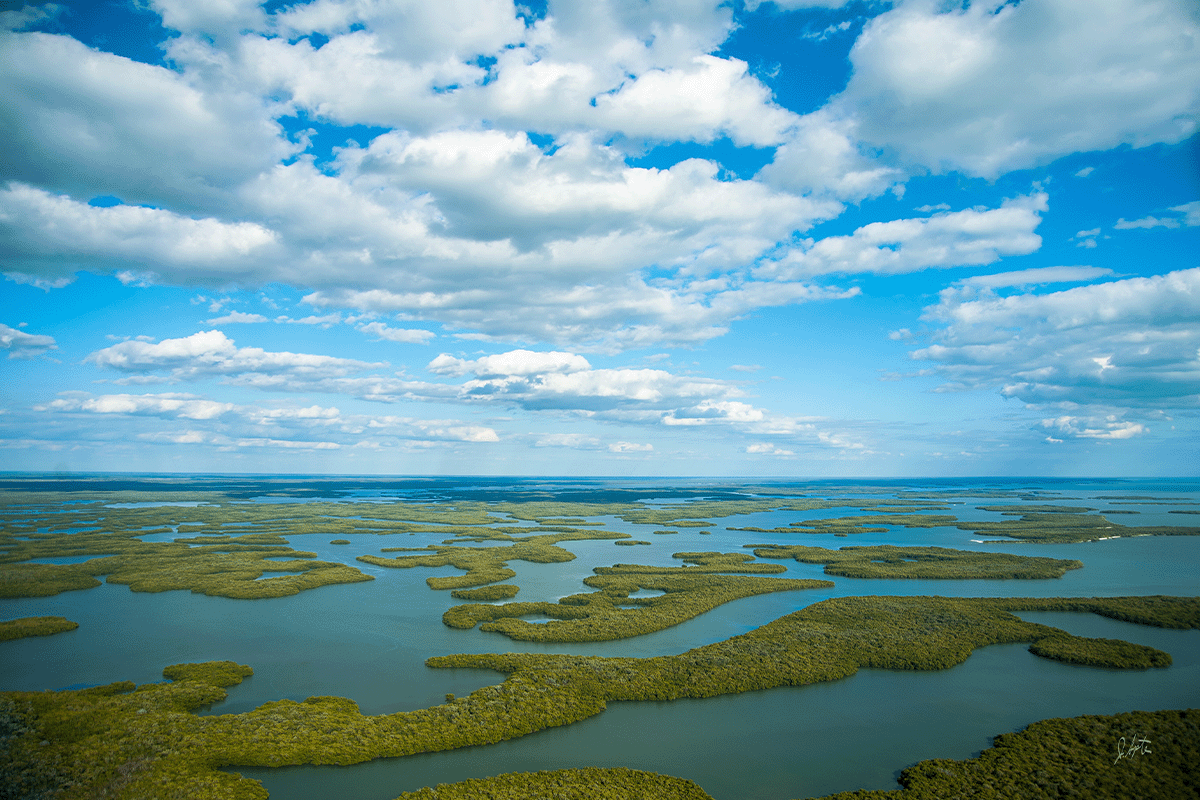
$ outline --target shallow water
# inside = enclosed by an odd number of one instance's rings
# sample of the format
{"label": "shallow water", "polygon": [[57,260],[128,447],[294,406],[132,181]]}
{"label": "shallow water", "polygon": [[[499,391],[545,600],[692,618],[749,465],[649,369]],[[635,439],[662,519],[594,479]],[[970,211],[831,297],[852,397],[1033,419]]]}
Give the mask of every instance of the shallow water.
{"label": "shallow water", "polygon": [[[0,619],[58,614],[81,624],[74,632],[3,643],[0,686],[7,690],[44,690],[126,680],[160,682],[163,666],[183,662],[227,659],[254,666],[255,674],[207,713],[240,713],[273,699],[331,695],[352,697],[368,715],[439,705],[448,691],[460,696],[503,678],[487,670],[429,670],[426,657],[459,652],[552,652],[641,657],[670,654],[729,638],[828,597],[860,595],[1044,596],[1200,595],[1200,537],[1133,537],[1070,545],[996,544],[957,528],[905,529],[845,536],[729,531],[730,526],[786,527],[789,522],[862,513],[843,508],[813,512],[777,512],[721,518],[708,528],[639,525],[608,516],[589,519],[652,544],[623,548],[608,540],[562,542],[577,558],[557,565],[510,561],[521,601],[552,600],[589,589],[581,583],[594,567],[622,563],[680,566],[673,553],[695,551],[750,552],[744,544],[802,544],[832,548],[882,544],[936,546],[1082,560],[1085,566],[1058,579],[1031,581],[927,581],[853,579],[825,576],[822,566],[779,560],[789,577],[833,580],[833,588],[777,593],[734,601],[673,628],[618,642],[553,645],[512,641],[498,634],[448,629],[440,615],[458,601],[425,585],[430,576],[462,574],[453,567],[397,569],[371,566],[354,559],[385,547],[423,547],[446,540],[445,533],[287,535],[291,547],[357,567],[375,579],[366,583],[324,587],[291,597],[245,601],[182,592],[136,593],[116,584],[39,599],[0,600]],[[1087,615],[1022,613],[1021,617],[1086,635],[1120,638],[1161,648],[1176,658],[1170,669],[1130,672],[1073,667],[1033,657],[1022,644],[983,648],[951,671],[904,673],[868,670],[834,683],[671,703],[615,703],[596,718],[493,746],[350,766],[243,771],[263,780],[276,800],[334,796],[389,800],[405,789],[504,772],[588,765],[619,765],[653,770],[695,780],[718,800],[782,800],[858,788],[894,788],[898,770],[923,758],[966,758],[988,746],[991,736],[1052,716],[1200,706],[1200,631],[1165,631]],[[1000,519],[977,507],[1036,503],[1136,509],[1142,514],[1113,516],[1120,524],[1200,525],[1196,517],[1167,512],[1200,501],[1196,482],[1058,482],[1043,482],[1038,499],[955,496],[949,513],[964,519]],[[841,482],[814,488],[813,495],[885,499],[896,482],[865,483],[854,493]],[[1129,505],[1095,496],[1157,494],[1178,499],[1172,506]],[[451,497],[458,488],[432,481],[433,489],[396,489],[391,495],[427,503],[435,490]],[[1039,489],[1037,481],[963,481],[968,488]],[[390,501],[380,490],[361,489],[352,498]],[[655,483],[644,492],[666,504],[688,501],[655,493]],[[508,483],[477,481],[479,491],[494,492]],[[258,494],[254,502],[306,501]],[[171,540],[179,533],[143,535],[145,541]],[[609,483],[585,482],[587,491],[605,491]],[[656,529],[678,529],[676,536],[653,535]],[[937,481],[932,492],[955,486]]]}

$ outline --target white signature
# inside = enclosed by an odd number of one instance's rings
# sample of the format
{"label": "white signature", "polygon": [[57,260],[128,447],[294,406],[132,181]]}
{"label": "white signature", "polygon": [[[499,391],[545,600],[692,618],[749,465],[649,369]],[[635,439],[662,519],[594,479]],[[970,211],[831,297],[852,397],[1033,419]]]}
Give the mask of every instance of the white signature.
{"label": "white signature", "polygon": [[1113,764],[1117,763],[1123,758],[1131,758],[1138,754],[1149,754],[1153,751],[1149,750],[1150,739],[1134,735],[1128,744],[1125,737],[1121,737],[1118,741],[1117,746],[1117,757]]}

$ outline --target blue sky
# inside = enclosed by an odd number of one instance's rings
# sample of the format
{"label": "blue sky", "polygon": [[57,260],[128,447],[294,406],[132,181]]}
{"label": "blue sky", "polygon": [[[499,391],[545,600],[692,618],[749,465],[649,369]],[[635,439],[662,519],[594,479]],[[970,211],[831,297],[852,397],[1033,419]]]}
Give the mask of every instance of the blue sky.
{"label": "blue sky", "polygon": [[504,0],[313,0],[309,2],[105,0],[0,7],[0,387],[0,470],[783,476],[1195,475],[1200,464],[1200,6],[1191,0],[1023,0],[1009,3],[633,0],[513,4]]}

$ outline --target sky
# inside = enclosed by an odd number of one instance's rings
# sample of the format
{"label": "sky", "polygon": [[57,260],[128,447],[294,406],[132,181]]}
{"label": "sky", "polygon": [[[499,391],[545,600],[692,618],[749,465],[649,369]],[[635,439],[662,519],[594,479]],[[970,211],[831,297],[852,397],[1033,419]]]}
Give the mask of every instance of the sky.
{"label": "sky", "polygon": [[577,0],[514,4],[508,0],[95,0],[0,7],[0,470],[265,473],[871,477],[906,476],[1196,476],[1200,471],[1200,4],[1192,0],[895,0]]}

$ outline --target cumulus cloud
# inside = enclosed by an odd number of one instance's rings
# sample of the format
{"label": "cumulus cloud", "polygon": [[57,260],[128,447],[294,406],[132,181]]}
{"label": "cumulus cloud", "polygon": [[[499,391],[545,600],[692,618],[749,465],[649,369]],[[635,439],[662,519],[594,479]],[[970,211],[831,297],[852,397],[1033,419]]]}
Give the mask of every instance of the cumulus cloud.
{"label": "cumulus cloud", "polygon": [[840,112],[835,107],[826,107],[803,117],[791,129],[783,144],[777,148],[773,160],[760,171],[758,177],[767,184],[803,195],[826,196],[840,200],[857,201],[876,196],[903,181],[907,176],[904,170],[879,159],[876,153],[861,145],[858,135],[858,123],[853,115]]}
{"label": "cumulus cloud", "polygon": [[0,348],[8,350],[8,359],[20,359],[33,358],[58,348],[53,336],[30,334],[4,324],[0,323]]}
{"label": "cumulus cloud", "polygon": [[1048,207],[1045,192],[1005,200],[999,208],[940,212],[929,217],[876,222],[858,228],[853,234],[806,241],[782,256],[759,267],[758,273],[770,277],[796,278],[831,273],[906,273],[924,269],[990,264],[1007,255],[1020,255],[1037,251],[1042,240],[1034,231]]}
{"label": "cumulus cloud", "polygon": [[1073,152],[1181,141],[1196,132],[1200,113],[1200,23],[1189,0],[1044,0],[1017,4],[992,0],[947,6],[930,2],[905,2],[869,21],[849,54],[855,71],[844,93],[832,105],[832,110],[856,122],[856,135],[867,144],[895,149],[903,161],[938,171],[955,169],[990,178],[1007,171],[1035,166]]}
{"label": "cumulus cloud", "polygon": [[208,420],[227,414],[236,408],[233,404],[216,402],[188,394],[166,393],[140,395],[120,394],[95,397],[75,395],[58,399],[38,409],[53,411],[82,411],[100,414],[162,416],[195,420]]}
{"label": "cumulus cloud", "polygon": [[85,360],[102,368],[111,369],[133,375],[156,376],[168,381],[194,380],[205,376],[234,376],[259,375],[306,381],[335,378],[380,367],[385,365],[327,356],[286,352],[271,352],[252,347],[237,348],[234,341],[218,330],[210,330],[175,339],[166,339],[156,343],[136,340],[127,341],[93,352]]}
{"label": "cumulus cloud", "polygon": [[44,278],[69,280],[78,269],[110,271],[112,263],[133,264],[147,272],[130,274],[130,282],[159,273],[168,279],[185,283],[242,278],[248,264],[278,254],[276,233],[254,222],[227,223],[211,217],[195,219],[160,209],[127,206],[97,207],[21,183],[11,183],[0,191],[0,252],[15,272]]}
{"label": "cumulus cloud", "polygon": [[732,320],[755,309],[856,296],[861,291],[856,287],[845,289],[796,281],[766,281],[729,278],[686,283],[676,288],[650,284],[638,277],[622,277],[619,283],[584,285],[559,288],[542,284],[531,290],[518,281],[503,287],[449,287],[442,293],[374,289],[318,291],[304,297],[304,302],[320,307],[347,308],[419,318],[435,318],[458,327],[489,332],[477,338],[502,341],[526,339],[610,352],[668,343],[690,345],[724,334]]}
{"label": "cumulus cloud", "polygon": [[773,104],[770,90],[747,72],[747,63],[737,59],[698,55],[684,68],[650,70],[616,89],[596,97],[596,123],[610,130],[619,130],[627,136],[709,142],[721,133],[727,135],[738,145],[773,146],[783,141],[785,131],[796,124],[798,116]]}
{"label": "cumulus cloud", "polygon": [[1042,420],[1041,427],[1062,436],[1071,438],[1113,440],[1125,439],[1148,433],[1149,429],[1143,424],[1120,420],[1113,414],[1101,419],[1064,416]]}
{"label": "cumulus cloud", "polygon": [[301,149],[282,136],[271,106],[257,95],[241,91],[214,91],[188,75],[92,49],[68,36],[37,33],[0,33],[0,123],[5,145],[0,151],[0,173],[6,178],[89,199],[98,195],[116,195],[127,202],[168,205],[185,213],[210,212],[223,204],[228,190]]}
{"label": "cumulus cloud", "polygon": [[479,376],[527,376],[548,373],[577,372],[590,369],[591,365],[584,357],[575,354],[560,352],[536,352],[520,349],[497,355],[486,356],[473,360],[458,359],[447,354],[441,354],[428,364],[429,371],[439,374],[456,376],[474,373]]}
{"label": "cumulus cloud", "polygon": [[1080,405],[1106,405],[1118,408],[1197,407],[1200,399],[1200,269],[1189,269],[1146,278],[1128,278],[1042,294],[1023,293],[1000,297],[988,287],[958,286],[942,291],[939,303],[926,309],[924,319],[944,326],[935,335],[935,343],[911,353],[915,359],[933,362],[952,382],[949,387],[999,387],[1002,394],[1032,404],[1068,402]]}

